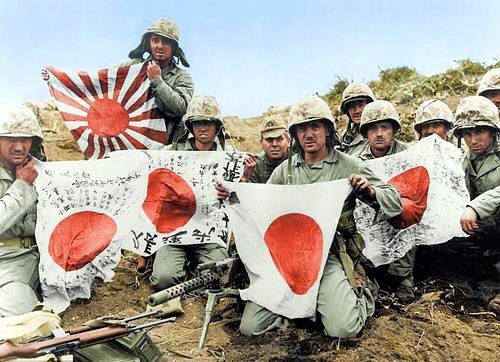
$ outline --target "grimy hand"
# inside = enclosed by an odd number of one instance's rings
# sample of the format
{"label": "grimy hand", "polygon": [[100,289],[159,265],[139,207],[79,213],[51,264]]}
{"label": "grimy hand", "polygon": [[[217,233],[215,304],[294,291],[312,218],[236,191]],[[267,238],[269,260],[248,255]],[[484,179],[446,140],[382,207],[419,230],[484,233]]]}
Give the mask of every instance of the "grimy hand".
{"label": "grimy hand", "polygon": [[368,180],[360,175],[353,174],[349,176],[348,180],[351,185],[354,189],[357,192],[362,194],[370,200],[374,200],[375,198],[375,191]]}
{"label": "grimy hand", "polygon": [[150,81],[151,81],[157,78],[161,75],[161,69],[157,62],[155,61],[150,61],[147,66],[147,76]]}
{"label": "grimy hand", "polygon": [[38,173],[35,167],[35,162],[34,160],[30,160],[30,161],[23,165],[16,168],[16,178],[22,180],[31,185],[37,177]]}
{"label": "grimy hand", "polygon": [[475,233],[475,231],[480,227],[477,223],[477,214],[475,210],[471,207],[469,206],[468,205],[462,214],[460,220],[460,222],[462,229],[466,234],[471,235]]}
{"label": "grimy hand", "polygon": [[243,175],[241,179],[241,182],[248,182],[251,178],[253,174],[255,168],[257,164],[255,156],[251,154],[247,154],[245,158],[243,163],[244,165],[244,170]]}

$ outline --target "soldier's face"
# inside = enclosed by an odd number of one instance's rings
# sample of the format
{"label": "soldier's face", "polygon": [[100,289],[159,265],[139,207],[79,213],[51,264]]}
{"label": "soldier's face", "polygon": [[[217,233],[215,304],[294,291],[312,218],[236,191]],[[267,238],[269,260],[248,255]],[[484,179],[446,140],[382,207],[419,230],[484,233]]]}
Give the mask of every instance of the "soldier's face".
{"label": "soldier's face", "polygon": [[442,138],[443,140],[448,141],[448,133],[449,129],[447,125],[443,122],[437,121],[439,122],[431,122],[423,124],[420,129],[419,136],[420,134],[420,139],[427,137],[433,134],[435,134]]}
{"label": "soldier's face", "polygon": [[304,152],[313,154],[321,151],[327,148],[326,142],[327,138],[330,134],[330,130],[320,121],[310,121],[312,122],[303,123],[296,126],[296,133],[297,139]]}
{"label": "soldier's face", "polygon": [[394,136],[394,129],[392,123],[385,121],[380,121],[382,122],[377,122],[369,126],[367,132],[367,136],[368,142],[371,148],[376,151],[385,153],[389,151],[390,144],[393,140]]}
{"label": "soldier's face", "polygon": [[0,160],[8,167],[12,169],[16,167],[24,164],[27,160],[29,151],[32,145],[32,137],[4,137],[0,136]]}
{"label": "soldier's face", "polygon": [[289,145],[289,139],[286,135],[284,132],[280,137],[275,137],[261,138],[260,143],[261,147],[267,157],[271,160],[276,160],[284,158],[287,154],[287,150]]}
{"label": "soldier's face", "polygon": [[172,59],[173,48],[170,40],[165,37],[156,34],[152,34],[149,39],[149,43],[153,59],[161,63],[168,62]]}
{"label": "soldier's face", "polygon": [[494,139],[494,132],[487,127],[476,127],[471,129],[465,129],[463,132],[463,138],[469,149],[474,155],[481,155],[485,153],[489,149],[493,143]]}
{"label": "soldier's face", "polygon": [[500,111],[500,90],[492,90],[484,93],[484,96],[492,101]]}
{"label": "soldier's face", "polygon": [[192,123],[193,133],[196,141],[200,142],[202,144],[210,144],[214,142],[216,135],[216,126],[215,122],[211,121],[196,121]]}
{"label": "soldier's face", "polygon": [[355,101],[348,103],[348,107],[347,109],[350,120],[357,125],[359,125],[361,118],[362,111],[363,111],[365,107],[368,102],[365,100],[357,100],[359,101]]}

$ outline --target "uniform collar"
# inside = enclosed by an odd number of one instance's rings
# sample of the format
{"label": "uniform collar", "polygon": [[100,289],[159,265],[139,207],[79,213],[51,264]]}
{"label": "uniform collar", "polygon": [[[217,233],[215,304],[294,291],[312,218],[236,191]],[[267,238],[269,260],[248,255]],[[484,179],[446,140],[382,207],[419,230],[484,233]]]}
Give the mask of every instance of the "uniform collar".
{"label": "uniform collar", "polygon": [[15,177],[13,175],[11,170],[0,160],[0,179],[5,180],[14,181],[15,179]]}
{"label": "uniform collar", "polygon": [[326,158],[314,164],[308,165],[305,161],[301,153],[297,153],[297,157],[295,162],[295,166],[307,165],[310,168],[323,168],[323,167],[325,163],[330,164],[336,163],[338,160],[338,154],[336,150],[332,148],[330,152]]}

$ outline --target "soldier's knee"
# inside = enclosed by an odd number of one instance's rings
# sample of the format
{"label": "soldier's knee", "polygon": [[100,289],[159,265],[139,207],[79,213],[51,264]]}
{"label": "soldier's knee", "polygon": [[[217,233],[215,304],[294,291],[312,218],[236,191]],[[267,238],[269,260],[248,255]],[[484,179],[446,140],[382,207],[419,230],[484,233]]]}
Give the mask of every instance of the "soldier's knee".
{"label": "soldier's knee", "polygon": [[173,286],[179,283],[179,277],[167,272],[158,272],[156,273],[152,273],[150,277],[150,281],[152,286],[155,290],[162,290]]}
{"label": "soldier's knee", "polygon": [[336,321],[336,323],[324,323],[324,330],[325,334],[331,337],[350,338],[356,337],[365,325],[359,321],[345,318],[341,318]]}
{"label": "soldier's knee", "polygon": [[241,334],[250,337],[250,336],[254,336],[259,334],[259,332],[257,324],[247,318],[242,317],[239,328]]}

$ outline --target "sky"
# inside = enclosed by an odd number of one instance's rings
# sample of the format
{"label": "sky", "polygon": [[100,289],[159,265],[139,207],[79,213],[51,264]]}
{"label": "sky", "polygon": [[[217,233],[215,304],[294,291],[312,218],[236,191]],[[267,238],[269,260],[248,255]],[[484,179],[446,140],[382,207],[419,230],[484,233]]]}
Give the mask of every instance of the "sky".
{"label": "sky", "polygon": [[191,65],[189,69],[195,84],[195,94],[216,96],[224,115],[246,117],[257,116],[272,106],[287,106],[305,95],[326,93],[339,77],[355,81],[375,80],[380,70],[403,65],[414,67],[422,74],[430,75],[455,66],[454,60],[467,58],[491,64],[500,58],[500,0],[375,1],[279,0],[219,0],[148,1],[72,0],[0,0],[0,108],[13,107],[25,101],[45,101],[51,99],[47,88],[40,76],[40,70],[48,64],[62,70],[94,70],[116,65],[127,59],[129,51],[136,47],[146,28],[156,19],[166,17],[174,19],[180,27],[180,43]]}

